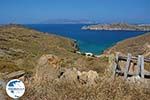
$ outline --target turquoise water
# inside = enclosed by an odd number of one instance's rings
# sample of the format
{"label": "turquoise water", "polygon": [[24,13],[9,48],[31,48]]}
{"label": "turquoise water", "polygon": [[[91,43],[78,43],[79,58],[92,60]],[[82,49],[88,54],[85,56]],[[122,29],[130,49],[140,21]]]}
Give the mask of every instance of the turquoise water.
{"label": "turquoise water", "polygon": [[142,34],[146,32],[138,31],[108,31],[104,30],[100,31],[82,30],[81,31],[81,27],[85,25],[86,24],[29,24],[31,25],[26,25],[27,27],[35,29],[43,32],[47,32],[62,36],[71,38],[77,40],[78,45],[81,52],[91,52],[95,54],[99,54],[103,52],[103,51],[117,43],[117,42],[128,38],[137,36]]}

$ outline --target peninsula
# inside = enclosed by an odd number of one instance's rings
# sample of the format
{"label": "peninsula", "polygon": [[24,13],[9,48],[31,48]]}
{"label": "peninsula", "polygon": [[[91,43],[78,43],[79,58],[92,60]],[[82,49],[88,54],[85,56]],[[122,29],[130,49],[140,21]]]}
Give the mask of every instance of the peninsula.
{"label": "peninsula", "polygon": [[80,29],[87,30],[121,30],[136,31],[150,31],[150,25],[148,24],[140,24],[138,25],[134,24],[130,25],[132,24],[120,23],[116,23],[114,24],[100,24],[94,25],[84,26]]}

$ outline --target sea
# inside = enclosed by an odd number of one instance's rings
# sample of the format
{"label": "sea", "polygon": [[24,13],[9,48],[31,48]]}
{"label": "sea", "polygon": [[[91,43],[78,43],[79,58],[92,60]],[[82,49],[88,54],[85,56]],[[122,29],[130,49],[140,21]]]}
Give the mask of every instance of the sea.
{"label": "sea", "polygon": [[117,42],[133,37],[144,34],[146,32],[140,31],[115,31],[99,30],[93,31],[95,30],[84,30],[80,29],[84,26],[87,26],[87,24],[27,24],[24,26],[27,26],[29,28],[35,29],[42,32],[46,32],[50,34],[60,35],[61,36],[69,38],[74,39],[77,41],[77,44],[79,48],[80,52],[90,52],[97,55],[101,54],[105,50],[111,47],[117,43]]}

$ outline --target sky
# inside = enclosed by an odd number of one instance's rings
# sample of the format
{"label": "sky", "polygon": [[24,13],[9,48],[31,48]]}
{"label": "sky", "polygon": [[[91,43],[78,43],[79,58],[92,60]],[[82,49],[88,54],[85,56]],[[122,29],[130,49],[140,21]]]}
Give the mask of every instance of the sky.
{"label": "sky", "polygon": [[123,22],[130,23],[150,23],[150,0],[0,0],[0,24],[13,23],[21,23],[26,24],[39,23],[51,19],[49,20],[56,19],[72,19],[76,20],[83,19],[94,21],[97,21],[101,23]]}

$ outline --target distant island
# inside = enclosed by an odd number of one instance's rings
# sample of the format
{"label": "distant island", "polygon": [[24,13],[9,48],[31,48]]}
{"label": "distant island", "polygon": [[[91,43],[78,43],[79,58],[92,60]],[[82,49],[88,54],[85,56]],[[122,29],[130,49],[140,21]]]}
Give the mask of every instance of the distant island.
{"label": "distant island", "polygon": [[41,24],[96,24],[96,22],[94,21],[89,20],[85,19],[77,19],[79,20],[71,19],[51,19],[41,22]]}
{"label": "distant island", "polygon": [[132,24],[121,23],[117,23],[115,24],[100,24],[94,25],[84,26],[80,29],[87,30],[121,30],[136,31],[150,31],[150,25],[148,24],[142,24],[136,25],[134,24],[130,25]]}

